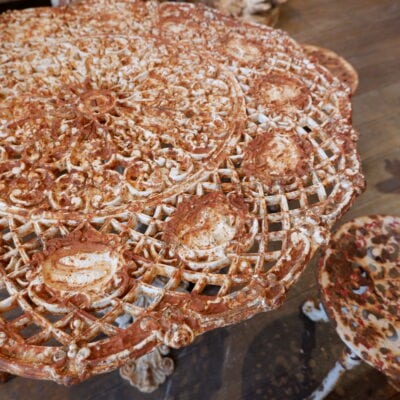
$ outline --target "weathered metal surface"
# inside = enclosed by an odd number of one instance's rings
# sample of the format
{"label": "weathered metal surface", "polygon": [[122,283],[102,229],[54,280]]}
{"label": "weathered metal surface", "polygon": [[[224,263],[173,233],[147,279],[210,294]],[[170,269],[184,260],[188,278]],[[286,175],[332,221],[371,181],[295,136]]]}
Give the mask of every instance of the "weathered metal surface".
{"label": "weathered metal surface", "polygon": [[361,361],[359,357],[358,357],[348,349],[346,348],[343,352],[333,368],[329,372],[321,384],[306,400],[321,400],[325,399],[328,394],[332,391],[344,373],[360,365]]}
{"label": "weathered metal surface", "polygon": [[127,380],[133,386],[137,387],[141,392],[150,393],[157,389],[174,370],[174,363],[171,358],[165,356],[169,353],[169,349],[167,346],[161,345],[149,353],[135,360],[128,361],[125,365],[120,368],[120,373],[121,377]]}
{"label": "weathered metal surface", "polygon": [[302,306],[302,311],[305,316],[312,321],[317,322],[329,322],[329,318],[321,302],[318,301],[314,299],[310,299],[306,301],[305,301]]}
{"label": "weathered metal surface", "polygon": [[368,216],[355,219],[343,225],[332,238],[321,264],[319,279],[322,290],[322,296],[327,312],[335,323],[338,334],[345,343],[358,357],[384,373],[398,386],[400,379],[400,300],[399,296],[400,280],[400,217],[388,216]]}
{"label": "weathered metal surface", "polygon": [[330,50],[316,46],[310,45],[303,45],[303,49],[308,56],[314,61],[319,63],[325,67],[335,76],[345,83],[350,87],[353,95],[357,89],[359,82],[358,73],[351,64],[334,52]]}
{"label": "weathered metal surface", "polygon": [[[357,135],[351,125],[350,89],[321,66],[309,60],[299,45],[282,32],[233,20],[205,7],[183,4],[104,0],[87,2],[61,9],[41,8],[0,15],[0,128],[1,132],[0,195],[0,225],[2,230],[0,312],[0,368],[15,374],[70,384],[116,368],[145,354],[161,343],[173,347],[187,346],[202,332],[246,319],[257,313],[279,307],[318,246],[326,242],[331,225],[345,212],[362,189],[364,183],[356,148]],[[133,321],[119,326],[128,315]]]}
{"label": "weathered metal surface", "polygon": [[[288,0],[261,0],[263,1],[255,0],[185,0],[189,3],[200,3],[210,7],[213,7],[227,15],[240,18],[245,21],[263,23],[274,27],[278,21],[280,12],[280,6]],[[66,6],[70,4],[75,4],[83,0],[51,0],[51,4],[54,6]]]}

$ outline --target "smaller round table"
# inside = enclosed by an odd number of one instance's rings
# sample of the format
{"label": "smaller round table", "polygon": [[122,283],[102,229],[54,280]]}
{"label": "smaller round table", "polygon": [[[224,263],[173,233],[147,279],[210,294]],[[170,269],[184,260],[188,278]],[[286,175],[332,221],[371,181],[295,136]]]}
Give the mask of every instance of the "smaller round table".
{"label": "smaller round table", "polygon": [[[324,307],[330,319],[334,322],[337,332],[347,348],[344,353],[318,389],[311,395],[310,399],[322,399],[331,391],[339,378],[346,369],[350,369],[359,364],[361,360],[366,362],[386,375],[395,388],[400,388],[400,301],[400,217],[380,215],[359,217],[343,225],[332,238],[324,256],[321,261],[318,278]],[[312,302],[306,302],[303,307],[304,312],[314,320],[325,319],[322,310],[313,309]]]}

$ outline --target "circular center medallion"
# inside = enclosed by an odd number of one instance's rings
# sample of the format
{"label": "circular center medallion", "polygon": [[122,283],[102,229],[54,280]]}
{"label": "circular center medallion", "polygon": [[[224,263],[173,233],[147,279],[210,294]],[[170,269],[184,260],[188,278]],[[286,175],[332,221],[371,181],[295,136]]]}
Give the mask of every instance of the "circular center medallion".
{"label": "circular center medallion", "polygon": [[91,90],[87,92],[82,95],[82,100],[84,108],[90,112],[97,115],[106,113],[112,109],[114,105],[115,100],[110,91]]}
{"label": "circular center medallion", "polygon": [[118,255],[105,245],[94,243],[80,244],[65,247],[57,250],[42,262],[42,267],[43,281],[49,287],[61,292],[76,292],[83,293],[90,295],[97,291],[107,284],[114,275],[117,269],[119,261]]}
{"label": "circular center medallion", "polygon": [[[184,185],[204,174],[205,167],[217,166],[239,138],[239,129],[243,124],[246,116],[243,94],[233,74],[228,68],[190,51],[179,51],[165,44],[155,44],[151,38],[138,37],[128,42],[94,38],[89,40],[84,38],[69,38],[64,43],[36,45],[34,51],[13,54],[21,65],[29,64],[36,74],[21,79],[16,72],[0,65],[0,76],[7,75],[4,91],[7,95],[0,108],[0,200],[8,206],[26,207],[41,211],[68,213],[72,211],[79,213],[107,212],[130,204],[150,201],[184,189]],[[97,192],[99,185],[107,191],[106,195]],[[48,54],[48,63],[43,62],[42,53]],[[49,65],[60,65],[56,73]],[[73,65],[65,63],[65,59],[72,60]]]}

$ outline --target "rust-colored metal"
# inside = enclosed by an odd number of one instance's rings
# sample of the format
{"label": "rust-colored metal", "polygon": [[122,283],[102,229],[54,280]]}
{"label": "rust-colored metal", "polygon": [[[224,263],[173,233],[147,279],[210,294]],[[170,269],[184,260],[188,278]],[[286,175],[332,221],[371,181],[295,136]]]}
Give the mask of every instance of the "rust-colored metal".
{"label": "rust-colored metal", "polygon": [[287,2],[287,0],[215,0],[189,0],[189,2],[200,2],[206,5],[217,9],[227,15],[239,18],[247,22],[257,22],[271,26],[275,26],[278,22],[280,13],[280,9],[283,4]]}
{"label": "rust-colored metal", "polygon": [[307,45],[303,45],[303,49],[308,56],[314,61],[322,65],[328,69],[333,75],[337,77],[343,82],[349,86],[353,94],[354,94],[357,89],[359,82],[358,73],[351,64],[342,57],[330,50],[316,46],[305,44]]}
{"label": "rust-colored metal", "polygon": [[299,45],[283,32],[259,25],[246,24],[199,5],[118,0],[93,0],[61,9],[41,8],[5,13],[0,16],[0,218],[1,237],[0,270],[0,369],[14,374],[72,384],[99,373],[110,371],[161,346],[184,347],[205,331],[236,322],[280,306],[319,245],[326,243],[330,227],[348,208],[364,186],[356,144],[358,136],[351,125],[350,90],[323,67],[307,58]]}
{"label": "rust-colored metal", "polygon": [[353,220],[343,225],[332,238],[321,264],[319,277],[325,309],[335,323],[338,334],[351,351],[363,360],[387,375],[398,388],[400,381],[400,269],[400,217],[390,216],[365,216]]}
{"label": "rust-colored metal", "polygon": [[[256,22],[266,24],[270,26],[275,26],[279,19],[281,5],[287,2],[287,0],[185,0],[189,3],[200,3],[218,10],[229,16],[237,17],[248,22]],[[51,4],[58,7],[81,2],[83,0],[51,0]],[[160,2],[164,2],[166,0],[160,0]]]}

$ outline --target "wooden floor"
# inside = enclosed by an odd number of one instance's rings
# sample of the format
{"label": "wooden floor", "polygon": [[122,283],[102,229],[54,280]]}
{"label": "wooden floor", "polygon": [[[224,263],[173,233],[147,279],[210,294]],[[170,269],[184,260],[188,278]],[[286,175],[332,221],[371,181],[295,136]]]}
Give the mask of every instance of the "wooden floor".
{"label": "wooden floor", "polygon": [[[314,324],[300,316],[299,307],[306,297],[317,295],[313,265],[311,265],[297,286],[292,290],[284,307],[277,311],[261,315],[239,325],[209,333],[198,338],[192,346],[173,353],[177,368],[175,374],[160,389],[149,395],[141,394],[118,377],[118,372],[96,377],[75,387],[65,388],[52,383],[16,378],[0,387],[0,400],[65,400],[69,399],[90,400],[123,400],[127,399],[164,400],[300,400],[316,386],[333,364],[342,347],[332,327],[327,324]],[[283,10],[279,26],[287,31],[300,42],[315,44],[330,48],[347,58],[358,70],[360,77],[360,87],[354,99],[354,124],[361,134],[359,147],[369,188],[343,220],[364,214],[381,213],[400,214],[400,0],[290,0]],[[329,396],[330,400],[390,400],[400,399],[381,374],[364,365],[353,372],[349,373],[333,393]],[[15,1],[14,6],[25,5],[20,1]],[[47,3],[33,0],[25,3]],[[0,12],[7,7],[0,3]]]}

